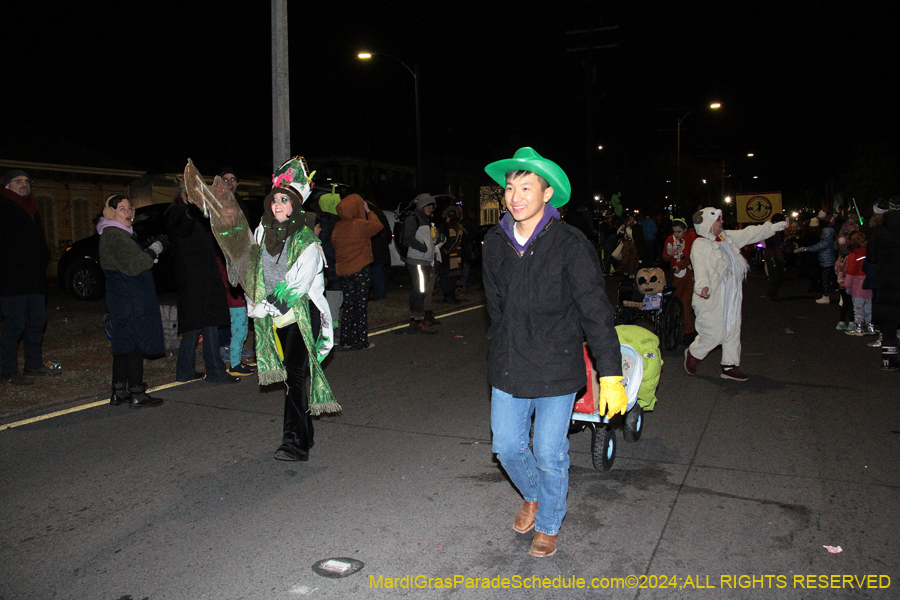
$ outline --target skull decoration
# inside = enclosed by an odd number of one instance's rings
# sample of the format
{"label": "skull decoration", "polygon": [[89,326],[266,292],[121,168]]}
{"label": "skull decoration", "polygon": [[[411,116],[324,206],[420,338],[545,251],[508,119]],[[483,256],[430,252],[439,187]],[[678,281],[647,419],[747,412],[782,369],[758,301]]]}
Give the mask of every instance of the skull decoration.
{"label": "skull decoration", "polygon": [[646,296],[652,296],[663,293],[662,292],[666,282],[665,275],[662,269],[658,268],[644,268],[637,271],[635,278],[636,283],[639,291]]}

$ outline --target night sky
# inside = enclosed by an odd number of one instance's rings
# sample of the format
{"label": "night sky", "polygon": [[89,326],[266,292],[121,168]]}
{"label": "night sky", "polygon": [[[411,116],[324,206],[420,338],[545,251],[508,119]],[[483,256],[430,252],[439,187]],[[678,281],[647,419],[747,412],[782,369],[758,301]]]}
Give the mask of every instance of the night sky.
{"label": "night sky", "polygon": [[[729,175],[760,190],[784,190],[787,202],[817,201],[831,184],[838,187],[854,159],[896,153],[900,127],[896,102],[898,15],[883,2],[589,2],[585,0],[494,2],[369,0],[365,2],[289,2],[291,71],[292,151],[307,156],[354,156],[415,164],[414,80],[401,65],[385,57],[364,63],[354,57],[362,49],[390,54],[419,69],[425,161],[462,158],[481,164],[510,155],[518,146],[529,145],[561,164],[570,175],[577,196],[622,185],[638,204],[658,201],[657,189],[647,182],[674,176],[677,118],[693,108],[719,100],[721,111],[696,110],[684,122],[682,132],[682,175],[720,171],[723,159]],[[2,158],[79,163],[97,153],[148,172],[178,171],[189,156],[207,173],[229,163],[246,174],[265,176],[271,169],[270,2],[182,2],[112,3],[101,1],[84,3],[19,2],[5,9],[2,39],[4,84]],[[618,26],[595,34],[593,44],[617,46],[593,52],[595,86],[586,85],[587,53],[567,50],[587,41],[566,31]],[[587,97],[592,98],[592,135],[588,136]],[[599,143],[610,149],[590,156]]]}

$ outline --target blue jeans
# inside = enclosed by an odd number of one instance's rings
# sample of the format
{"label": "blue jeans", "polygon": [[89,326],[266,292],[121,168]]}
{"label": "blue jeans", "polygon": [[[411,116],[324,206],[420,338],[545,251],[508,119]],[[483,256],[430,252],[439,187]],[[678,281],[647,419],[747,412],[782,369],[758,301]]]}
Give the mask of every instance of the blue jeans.
{"label": "blue jeans", "polygon": [[[538,509],[535,518],[535,530],[548,535],[556,535],[566,512],[566,500],[568,489],[568,473],[570,462],[568,453],[569,443],[567,435],[576,394],[554,397],[532,398],[517,398],[496,388],[492,388],[491,411],[491,424],[493,435],[492,451],[496,454],[507,474],[527,502],[538,501]],[[532,415],[534,415],[534,438],[529,449],[529,436]]]}
{"label": "blue jeans", "polygon": [[386,278],[385,269],[383,264],[373,263],[371,266],[371,279],[373,296],[373,300],[378,301],[386,299]]}
{"label": "blue jeans", "polygon": [[0,335],[0,352],[3,376],[9,376],[18,373],[18,345],[21,338],[24,343],[24,371],[37,371],[43,367],[42,350],[43,329],[46,322],[46,303],[44,294],[24,294],[24,295],[0,297],[0,311],[3,317],[3,324]]}
{"label": "blue jeans", "polygon": [[210,381],[222,381],[226,376],[225,366],[219,351],[218,327],[214,326],[204,327],[204,328],[183,333],[176,364],[176,382],[193,381],[195,372],[195,360],[196,350],[201,332],[203,336],[203,357],[206,369],[206,379]]}

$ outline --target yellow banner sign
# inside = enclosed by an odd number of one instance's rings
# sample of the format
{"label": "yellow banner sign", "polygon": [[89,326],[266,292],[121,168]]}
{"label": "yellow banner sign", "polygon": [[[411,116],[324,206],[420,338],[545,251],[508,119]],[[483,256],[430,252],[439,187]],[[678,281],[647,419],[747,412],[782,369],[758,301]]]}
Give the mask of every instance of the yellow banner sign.
{"label": "yellow banner sign", "polygon": [[769,221],[774,214],[782,212],[782,197],[781,192],[766,192],[768,193],[748,194],[738,194],[736,198],[737,220],[740,223],[757,223]]}

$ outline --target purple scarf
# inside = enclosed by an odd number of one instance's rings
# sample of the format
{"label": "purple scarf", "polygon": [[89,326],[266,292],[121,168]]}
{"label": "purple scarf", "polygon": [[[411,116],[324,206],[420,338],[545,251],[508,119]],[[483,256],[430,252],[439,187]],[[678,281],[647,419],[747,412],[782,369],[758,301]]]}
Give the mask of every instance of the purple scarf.
{"label": "purple scarf", "polygon": [[117,227],[127,232],[131,235],[133,235],[133,228],[124,226],[123,224],[116,220],[112,220],[101,217],[97,224],[96,229],[97,233],[102,234],[103,230],[107,227]]}
{"label": "purple scarf", "polygon": [[524,245],[520,245],[514,233],[513,229],[515,222],[513,218],[508,211],[501,221],[501,228],[508,236],[519,255],[522,256],[527,248],[546,226],[552,218],[559,220],[560,216],[556,208],[549,203],[545,205],[544,213],[540,221],[534,229],[531,235]]}

